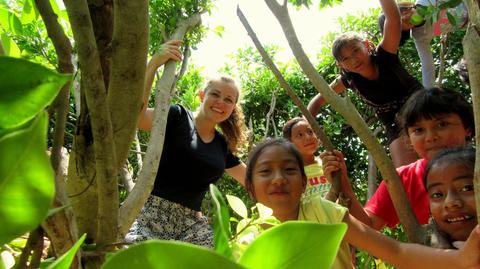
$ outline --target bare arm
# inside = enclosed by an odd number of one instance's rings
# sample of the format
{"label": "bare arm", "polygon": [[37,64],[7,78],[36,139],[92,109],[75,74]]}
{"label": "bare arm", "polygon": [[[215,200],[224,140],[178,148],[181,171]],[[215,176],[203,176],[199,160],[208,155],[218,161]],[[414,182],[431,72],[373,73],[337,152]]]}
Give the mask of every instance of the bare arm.
{"label": "bare arm", "polygon": [[401,36],[401,18],[399,10],[395,0],[380,0],[380,5],[381,3],[382,10],[385,15],[384,32],[383,38],[379,44],[385,51],[396,54],[398,49]]}
{"label": "bare arm", "polygon": [[365,225],[348,213],[344,218],[344,222],[349,226],[344,239],[349,243],[364,250],[377,257],[400,268],[406,268],[411,269],[420,268],[424,269],[433,268],[441,268],[445,269],[452,268],[480,268],[480,228],[478,225],[472,232],[464,247],[461,251],[455,250],[436,249],[417,244],[403,243],[395,240],[376,231]]}
{"label": "bare arm", "polygon": [[349,210],[352,215],[359,220],[365,224],[369,226],[373,227],[373,220],[370,215],[368,215],[363,206],[358,200],[351,186],[351,184],[347,174],[347,171],[343,155],[340,151],[334,150],[333,152],[329,151],[326,151],[320,154],[324,174],[329,182],[332,182],[332,177],[333,172],[340,171],[341,173],[341,179],[342,191],[344,195],[350,199],[350,206]]}
{"label": "bare arm", "polygon": [[152,127],[153,115],[153,109],[147,108],[152,86],[156,71],[160,66],[164,65],[167,61],[171,59],[177,61],[181,61],[182,57],[179,47],[182,41],[180,40],[172,40],[167,42],[162,46],[161,51],[157,54],[153,55],[152,58],[148,64],[146,70],[145,83],[143,101],[143,105],[139,117],[138,128],[143,130],[150,131]]}
{"label": "bare arm", "polygon": [[227,173],[228,174],[231,176],[238,182],[243,186],[245,187],[245,181],[246,169],[246,165],[242,162],[236,166],[233,167],[225,170]]}
{"label": "bare arm", "polygon": [[[325,103],[325,101],[323,97],[319,92],[309,103],[307,108],[311,114],[315,117],[318,113],[320,109]],[[346,88],[340,78],[341,77],[337,77],[330,85],[330,86],[335,92],[339,93],[343,92]]]}

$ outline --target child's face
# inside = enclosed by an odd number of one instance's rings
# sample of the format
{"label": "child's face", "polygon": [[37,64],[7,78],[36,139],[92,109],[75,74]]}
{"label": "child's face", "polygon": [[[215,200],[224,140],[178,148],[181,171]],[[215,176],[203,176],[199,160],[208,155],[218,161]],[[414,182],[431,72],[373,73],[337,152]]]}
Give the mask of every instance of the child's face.
{"label": "child's face", "polygon": [[318,147],[318,140],[310,125],[305,121],[300,121],[293,126],[291,134],[291,141],[296,147],[301,154],[305,156],[308,155],[313,155],[316,151]]}
{"label": "child's face", "polygon": [[438,115],[437,117],[430,119],[426,119],[422,118],[413,125],[408,128],[408,134],[411,144],[418,155],[422,158],[430,159],[434,157],[438,152],[444,148],[464,146],[466,143],[466,138],[470,135],[470,131],[466,130],[461,119],[457,114],[449,113],[450,114]]}
{"label": "child's face", "polygon": [[459,164],[449,165],[446,161],[434,166],[430,171],[427,178],[427,190],[429,198],[431,214],[437,224],[439,229],[447,233],[452,241],[465,241],[468,237],[473,228],[477,225],[477,220],[473,182],[473,171],[469,171]]}
{"label": "child's face", "polygon": [[275,145],[264,149],[254,165],[252,176],[253,193],[257,201],[272,209],[274,213],[283,215],[291,213],[294,219],[298,217],[298,208],[300,199],[306,185],[306,181],[302,176],[301,169],[295,157],[289,152],[281,146]]}
{"label": "child's face", "polygon": [[356,41],[352,41],[340,50],[340,55],[338,63],[342,68],[349,72],[360,73],[367,67],[371,64],[370,55],[366,46],[363,42]]}

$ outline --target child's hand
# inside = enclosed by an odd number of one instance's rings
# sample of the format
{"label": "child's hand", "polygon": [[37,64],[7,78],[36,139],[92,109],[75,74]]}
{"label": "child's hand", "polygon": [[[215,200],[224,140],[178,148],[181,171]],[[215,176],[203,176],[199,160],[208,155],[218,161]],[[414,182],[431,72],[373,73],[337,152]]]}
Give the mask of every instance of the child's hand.
{"label": "child's hand", "polygon": [[477,225],[472,231],[463,248],[459,251],[458,260],[459,264],[461,268],[480,268],[480,225]]}
{"label": "child's hand", "polygon": [[322,161],[322,165],[324,174],[329,182],[333,182],[332,176],[333,172],[340,171],[342,175],[342,178],[347,177],[346,167],[343,155],[340,151],[336,150],[332,151],[326,151],[320,154],[320,157]]}
{"label": "child's hand", "polygon": [[165,43],[161,46],[160,51],[152,56],[151,63],[158,67],[164,64],[169,60],[171,59],[177,61],[181,61],[182,59],[182,54],[180,50],[180,46],[182,42],[181,40],[170,40]]}

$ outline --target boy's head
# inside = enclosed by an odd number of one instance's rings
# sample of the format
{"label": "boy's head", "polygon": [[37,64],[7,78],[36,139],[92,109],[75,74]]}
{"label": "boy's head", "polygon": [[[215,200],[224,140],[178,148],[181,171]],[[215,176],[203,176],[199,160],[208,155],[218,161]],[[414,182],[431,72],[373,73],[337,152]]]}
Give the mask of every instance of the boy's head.
{"label": "boy's head", "polygon": [[402,108],[397,117],[398,122],[401,127],[409,137],[411,143],[418,155],[422,158],[430,159],[443,148],[463,146],[466,144],[466,139],[474,133],[474,123],[472,107],[458,92],[448,89],[432,88],[425,90],[420,90],[411,95]]}
{"label": "boy's head", "polygon": [[304,156],[313,156],[317,150],[319,145],[319,142],[315,133],[306,119],[301,117],[296,117],[288,121],[287,121],[283,128],[283,137],[293,143],[297,148],[300,153]]}
{"label": "boy's head", "polygon": [[457,241],[465,241],[468,237],[472,230],[477,224],[477,218],[473,183],[473,179],[475,160],[475,150],[471,147],[463,147],[446,149],[437,154],[433,159],[429,161],[424,174],[424,184],[428,194],[429,200],[429,204],[432,217],[440,230],[447,235],[450,242]]}
{"label": "boy's head", "polygon": [[439,88],[435,87],[428,89],[418,91],[412,94],[403,106],[398,115],[397,120],[400,126],[407,135],[408,133],[408,128],[412,126],[421,119],[432,119],[440,115],[448,114],[452,113],[458,115],[461,119],[464,127],[473,134],[475,127],[472,107],[459,92],[446,88]]}

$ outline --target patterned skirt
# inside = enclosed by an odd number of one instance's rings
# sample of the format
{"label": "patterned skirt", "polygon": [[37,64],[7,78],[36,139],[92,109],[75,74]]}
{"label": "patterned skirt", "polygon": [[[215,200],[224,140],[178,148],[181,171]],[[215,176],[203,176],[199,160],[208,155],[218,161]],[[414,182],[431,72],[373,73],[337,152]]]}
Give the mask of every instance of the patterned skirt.
{"label": "patterned skirt", "polygon": [[133,243],[153,239],[174,240],[186,242],[210,248],[214,247],[213,238],[213,232],[212,228],[208,223],[207,217],[199,216],[197,212],[189,208],[154,195],[150,195],[140,214],[130,229],[125,238],[126,242]]}

